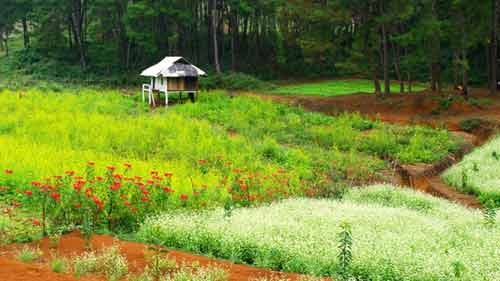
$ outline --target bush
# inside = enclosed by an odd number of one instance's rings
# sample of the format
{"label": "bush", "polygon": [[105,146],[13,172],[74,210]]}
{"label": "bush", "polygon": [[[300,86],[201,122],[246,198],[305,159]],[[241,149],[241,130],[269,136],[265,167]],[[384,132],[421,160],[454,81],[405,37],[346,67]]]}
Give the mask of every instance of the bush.
{"label": "bush", "polygon": [[25,246],[18,252],[17,256],[18,260],[25,263],[29,263],[33,262],[41,257],[43,253],[42,253],[40,249],[36,248],[32,248],[27,246]]}
{"label": "bush", "polygon": [[200,79],[200,88],[205,90],[216,89],[222,89],[238,91],[238,90],[245,91],[254,91],[274,89],[276,86],[274,84],[260,80],[253,76],[247,74],[241,73],[226,73],[221,75],[216,74],[207,76]]}
{"label": "bush", "polygon": [[67,270],[67,261],[64,259],[56,257],[50,261],[50,267],[53,272],[60,273],[65,273]]}
{"label": "bush", "polygon": [[87,252],[75,258],[73,265],[75,275],[78,277],[84,276],[88,274],[102,274],[106,276],[109,281],[117,281],[128,272],[128,267],[126,258],[121,255],[118,246],[114,246],[107,249],[100,253],[91,252]]}
{"label": "bush", "polygon": [[469,118],[471,119],[466,119],[459,122],[459,126],[461,130],[468,132],[471,132],[480,127],[482,123],[482,120],[478,118]]}

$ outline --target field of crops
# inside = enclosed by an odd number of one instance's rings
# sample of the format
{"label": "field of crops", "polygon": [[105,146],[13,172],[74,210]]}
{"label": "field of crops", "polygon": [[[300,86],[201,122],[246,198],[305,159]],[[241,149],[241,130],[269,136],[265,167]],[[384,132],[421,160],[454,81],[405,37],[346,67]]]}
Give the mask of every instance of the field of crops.
{"label": "field of crops", "polygon": [[[30,241],[44,235],[51,237],[77,229],[88,241],[97,232],[123,234],[157,243],[272,269],[325,276],[339,276],[342,272],[373,280],[437,280],[456,275],[467,279],[474,274],[490,277],[498,273],[486,271],[496,246],[489,239],[471,241],[490,250],[476,270],[471,263],[475,256],[472,250],[458,252],[457,245],[463,245],[466,237],[497,235],[495,227],[485,228],[479,214],[435,199],[386,187],[346,192],[346,188],[385,180],[390,161],[396,160],[402,163],[433,163],[457,149],[460,142],[444,130],[424,127],[391,125],[366,119],[357,114],[347,114],[331,117],[251,97],[229,97],[222,92],[203,93],[198,102],[151,110],[135,96],[122,95],[119,91],[84,89],[67,90],[39,88],[15,91],[5,90],[0,92],[0,189],[0,238],[3,243]],[[339,268],[335,236],[343,220],[353,227],[353,262]],[[311,197],[345,198],[343,202],[304,198]],[[410,254],[420,258],[409,259]]]}
{"label": "field of crops", "polygon": [[[360,93],[374,93],[373,81],[362,79],[353,79],[343,80],[329,80],[318,82],[314,82],[290,84],[285,84],[269,92],[275,94],[295,95],[316,96],[339,96]],[[413,91],[421,91],[427,88],[423,83],[417,83],[413,85]],[[391,82],[391,91],[396,92],[399,90],[399,83],[395,82]]]}
{"label": "field of crops", "polygon": [[475,194],[484,203],[493,204],[500,207],[500,136],[496,138],[467,156],[458,164],[454,166],[444,173],[443,177],[446,182],[463,192]]}
{"label": "field of crops", "polygon": [[223,209],[199,213],[167,213],[148,219],[142,226],[138,235],[145,241],[157,239],[172,247],[279,270],[308,273],[323,276],[339,276],[343,266],[339,261],[338,233],[342,224],[349,223],[352,234],[352,261],[347,270],[361,280],[499,280],[500,274],[497,264],[500,253],[500,226],[486,226],[480,212],[466,209],[445,201],[411,191],[396,189],[389,186],[375,186],[370,188],[351,191],[342,201],[335,201],[311,199],[291,199],[258,208],[237,209],[228,217]]}
{"label": "field of crops", "polygon": [[178,193],[192,194],[195,189],[208,186],[208,201],[224,201],[225,192],[214,189],[224,179],[230,177],[234,170],[240,170],[246,175],[260,175],[264,178],[280,171],[282,181],[286,180],[287,193],[296,193],[307,181],[309,186],[315,185],[320,186],[326,176],[341,182],[353,181],[360,182],[375,179],[379,171],[387,165],[380,158],[393,158],[405,163],[432,162],[441,158],[458,146],[446,131],[417,127],[393,126],[367,120],[357,115],[345,115],[337,117],[329,117],[263,101],[253,98],[241,98],[231,99],[220,93],[211,93],[204,96],[199,103],[150,112],[133,98],[110,92],[104,94],[88,91],[77,95],[54,93],[20,92],[2,92],[0,103],[0,113],[4,117],[0,126],[0,168],[15,171],[0,176],[0,184],[28,187],[32,180],[38,180],[72,171],[81,175],[85,172],[88,161],[94,162],[97,173],[104,173],[107,166],[112,165],[122,172],[124,163],[129,163],[134,167],[127,173],[143,177],[150,176],[150,171],[173,172],[172,183]]}

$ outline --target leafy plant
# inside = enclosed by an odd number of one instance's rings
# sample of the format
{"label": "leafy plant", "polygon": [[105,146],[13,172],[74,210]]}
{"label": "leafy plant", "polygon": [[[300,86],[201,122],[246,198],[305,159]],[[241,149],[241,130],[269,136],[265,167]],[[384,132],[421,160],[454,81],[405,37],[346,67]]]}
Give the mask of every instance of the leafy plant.
{"label": "leafy plant", "polygon": [[59,273],[63,273],[67,272],[68,267],[67,262],[65,259],[57,257],[54,257],[49,263],[50,267],[53,272]]}
{"label": "leafy plant", "polygon": [[349,268],[352,261],[352,247],[353,241],[352,236],[352,232],[350,224],[346,222],[342,222],[340,226],[341,230],[338,234],[338,241],[339,245],[338,246],[339,250],[338,257],[339,269],[340,267],[339,273],[342,280],[347,280],[349,276]]}
{"label": "leafy plant", "polygon": [[495,202],[494,202],[490,200],[484,204],[484,208],[482,210],[483,215],[485,224],[488,226],[493,226],[496,222],[497,212],[498,208]]}
{"label": "leafy plant", "polygon": [[469,118],[471,119],[466,119],[459,122],[459,126],[461,130],[468,132],[470,132],[480,127],[482,123],[482,120],[477,118]]}
{"label": "leafy plant", "polygon": [[113,246],[99,253],[93,252],[86,252],[74,259],[73,266],[75,275],[78,277],[84,276],[88,274],[102,274],[106,276],[107,280],[112,281],[117,281],[128,272],[128,267],[126,259],[121,255],[118,246]]}
{"label": "leafy plant", "polygon": [[17,259],[25,263],[31,263],[35,261],[40,258],[43,254],[39,248],[33,248],[28,246],[24,246],[17,254]]}

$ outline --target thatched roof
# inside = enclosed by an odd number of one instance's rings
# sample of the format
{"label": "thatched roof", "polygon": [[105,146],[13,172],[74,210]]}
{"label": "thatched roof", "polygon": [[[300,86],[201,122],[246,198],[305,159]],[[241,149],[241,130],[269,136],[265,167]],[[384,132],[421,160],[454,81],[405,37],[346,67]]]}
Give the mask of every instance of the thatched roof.
{"label": "thatched roof", "polygon": [[165,57],[162,61],[142,71],[141,76],[156,77],[162,76],[165,77],[194,77],[207,75],[204,71],[193,65],[182,57]]}

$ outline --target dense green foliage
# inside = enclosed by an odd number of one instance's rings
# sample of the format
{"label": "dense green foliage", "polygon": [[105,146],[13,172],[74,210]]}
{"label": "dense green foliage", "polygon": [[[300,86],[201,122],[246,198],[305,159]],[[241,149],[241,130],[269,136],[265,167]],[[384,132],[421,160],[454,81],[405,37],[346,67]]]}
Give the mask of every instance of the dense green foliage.
{"label": "dense green foliage", "polygon": [[486,205],[491,200],[496,206],[500,206],[500,137],[497,137],[482,147],[475,150],[464,158],[460,163],[447,170],[443,175],[445,181],[460,191],[477,195],[480,201]]}
{"label": "dense green foliage", "polygon": [[[347,80],[328,80],[324,81],[292,84],[287,84],[279,87],[269,92],[273,94],[298,95],[325,96],[336,96],[347,95],[355,93],[373,93],[374,91],[373,82],[368,80],[358,79],[351,79]],[[420,91],[425,89],[425,85],[421,84],[413,86],[413,91]],[[392,82],[391,88],[395,89],[400,86],[396,82]]]}
{"label": "dense green foliage", "polygon": [[391,126],[366,120],[357,115],[344,115],[337,117],[328,117],[253,98],[241,97],[231,99],[222,94],[212,93],[203,95],[199,103],[170,108],[167,112],[160,110],[150,113],[133,98],[108,91],[106,95],[88,90],[77,94],[38,93],[34,91],[2,92],[0,112],[5,117],[0,128],[1,156],[0,164],[3,169],[13,169],[16,173],[10,178],[17,183],[28,183],[32,180],[62,173],[67,170],[82,171],[87,161],[95,161],[99,170],[110,164],[118,166],[128,161],[134,165],[134,173],[145,175],[152,170],[172,171],[177,176],[174,180],[175,185],[184,188],[191,186],[190,176],[198,184],[216,185],[221,171],[215,171],[203,177],[199,172],[195,162],[200,159],[214,161],[219,157],[232,162],[235,167],[255,172],[267,172],[284,168],[290,171],[295,179],[291,181],[297,188],[301,180],[317,181],[322,174],[337,178],[362,181],[375,176],[375,172],[385,166],[377,157],[391,157],[407,163],[422,162],[431,162],[439,159],[455,148],[456,144],[445,131],[416,127]]}
{"label": "dense green foliage", "polygon": [[153,1],[103,0],[95,1],[81,0],[55,1],[0,0],[0,38],[1,54],[22,58],[16,68],[37,76],[98,81],[115,84],[127,83],[135,80],[139,70],[167,55],[181,55],[210,70],[246,72],[267,79],[312,76],[333,76],[340,77],[353,74],[378,81],[383,78],[389,87],[389,80],[430,80],[431,89],[436,90],[444,83],[484,83],[492,76],[496,42],[493,1],[440,0],[314,1],[258,0],[165,0]]}
{"label": "dense green foliage", "polygon": [[387,186],[376,186],[349,192],[343,201],[336,201],[305,199],[291,199],[258,208],[240,209],[234,211],[231,217],[224,217],[221,209],[199,213],[170,213],[153,217],[145,222],[138,234],[140,238],[147,240],[154,237],[168,246],[278,270],[308,273],[325,276],[336,276],[342,271],[337,256],[339,252],[336,238],[342,222],[348,222],[352,229],[352,261],[349,267],[350,274],[363,280],[496,280],[500,274],[497,265],[500,231],[498,223],[494,226],[485,226],[479,212],[466,209],[445,201],[415,192]]}

